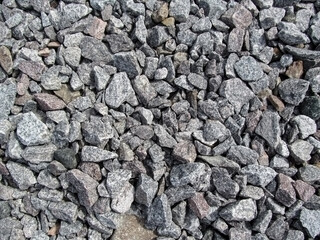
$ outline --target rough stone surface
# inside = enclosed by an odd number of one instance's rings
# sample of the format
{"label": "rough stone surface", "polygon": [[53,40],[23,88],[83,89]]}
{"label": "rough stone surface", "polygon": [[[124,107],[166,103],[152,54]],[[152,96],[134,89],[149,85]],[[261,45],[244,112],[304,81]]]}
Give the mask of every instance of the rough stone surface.
{"label": "rough stone surface", "polygon": [[44,93],[39,93],[34,95],[35,97],[35,99],[38,103],[41,109],[46,111],[57,110],[63,109],[66,105],[65,104],[62,100],[55,96],[50,94]]}
{"label": "rough stone surface", "polygon": [[263,72],[262,69],[258,63],[253,57],[249,56],[247,57],[245,56],[235,63],[234,67],[237,73],[242,80],[247,81],[256,81],[262,77],[263,76]]}
{"label": "rough stone surface", "polygon": [[12,161],[9,161],[6,165],[7,168],[14,182],[18,187],[21,190],[26,190],[30,187],[37,183],[37,181],[32,171],[25,166]]}
{"label": "rough stone surface", "polygon": [[9,82],[5,83],[0,83],[0,119],[7,119],[8,115],[9,115],[10,111],[14,104],[16,92],[16,88],[14,84],[12,82]]}
{"label": "rough stone surface", "polygon": [[241,170],[242,174],[243,174],[247,176],[248,183],[250,183],[253,185],[264,187],[270,183],[276,176],[277,174],[272,168],[254,164],[243,167]]}
{"label": "rough stone surface", "polygon": [[194,162],[197,156],[196,150],[194,145],[190,142],[179,142],[174,148],[172,154],[175,159],[181,162],[187,163],[190,162]]}
{"label": "rough stone surface", "polygon": [[319,226],[320,226],[319,222],[320,216],[320,211],[318,210],[310,210],[306,208],[303,207],[300,213],[299,219],[302,225],[307,231],[308,235],[313,238],[320,234],[320,230]]}
{"label": "rough stone surface", "polygon": [[229,204],[220,210],[219,214],[220,216],[227,221],[250,221],[254,219],[256,217],[257,213],[257,207],[255,202],[251,199],[244,199],[246,200],[241,200],[234,203]]}
{"label": "rough stone surface", "polygon": [[309,82],[305,80],[299,79],[288,79],[286,80],[281,82],[278,87],[279,88],[279,92],[281,99],[285,101],[287,103],[294,105],[298,105],[302,102],[305,97],[306,91],[307,91],[309,86]]}
{"label": "rough stone surface", "polygon": [[87,162],[100,162],[116,158],[119,156],[116,153],[101,149],[97,147],[93,146],[84,146],[81,153],[81,157],[82,161]]}

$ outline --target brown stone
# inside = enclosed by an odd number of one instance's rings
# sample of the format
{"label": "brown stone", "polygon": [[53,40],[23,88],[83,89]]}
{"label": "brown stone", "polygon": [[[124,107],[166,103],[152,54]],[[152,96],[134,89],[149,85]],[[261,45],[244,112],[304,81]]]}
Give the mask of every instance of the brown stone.
{"label": "brown stone", "polygon": [[143,224],[136,216],[132,215],[121,215],[120,219],[119,220],[117,228],[111,238],[111,240],[149,240],[154,239],[157,237],[154,233],[154,232],[145,228],[144,228]]}
{"label": "brown stone", "polygon": [[100,169],[99,164],[91,162],[83,162],[79,167],[83,172],[87,174],[91,177],[97,181],[99,181],[103,178],[102,177]]}
{"label": "brown stone", "polygon": [[285,74],[290,78],[296,78],[300,79],[303,74],[303,61],[299,60],[301,61],[296,61],[292,63],[293,64],[289,66]]}
{"label": "brown stone", "polygon": [[91,21],[87,28],[87,30],[88,34],[100,40],[102,40],[104,35],[105,29],[107,25],[107,23],[100,19],[96,17],[94,17]]}
{"label": "brown stone", "polygon": [[29,82],[29,77],[26,75],[24,74],[23,73],[17,83],[17,93],[22,96],[23,95],[27,92],[29,86],[30,80]]}
{"label": "brown stone", "polygon": [[28,101],[33,99],[33,96],[31,95],[27,92],[22,96],[17,96],[15,100],[15,105],[21,106],[25,106],[23,105]]}
{"label": "brown stone", "polygon": [[161,23],[166,26],[168,27],[176,25],[175,24],[175,19],[173,17],[169,17],[169,18],[164,19]]}
{"label": "brown stone", "polygon": [[47,93],[38,93],[34,95],[35,99],[38,103],[41,109],[45,111],[55,110],[59,110],[64,108],[66,106],[64,102],[62,100],[55,96]]}
{"label": "brown stone", "polygon": [[315,192],[315,188],[309,184],[301,180],[297,180],[293,185],[297,193],[298,197],[302,200],[306,202],[312,197]]}
{"label": "brown stone", "polygon": [[208,215],[210,208],[210,207],[205,199],[203,195],[203,193],[198,192],[191,198],[189,198],[188,203],[192,211],[201,219],[202,219]]}
{"label": "brown stone", "polygon": [[166,2],[162,4],[158,10],[153,13],[152,18],[156,23],[157,21],[157,23],[162,21],[168,17],[169,12],[168,7],[168,2],[167,4]]}
{"label": "brown stone", "polygon": [[47,47],[52,48],[56,48],[60,47],[61,44],[58,42],[49,42],[47,46]]}
{"label": "brown stone", "polygon": [[285,106],[283,102],[276,96],[274,95],[270,95],[268,98],[271,103],[278,112],[282,112],[285,108]]}
{"label": "brown stone", "polygon": [[1,46],[0,49],[0,66],[9,74],[11,74],[13,66],[12,58],[10,50],[6,47],[5,46]]}
{"label": "brown stone", "polygon": [[276,199],[285,206],[290,207],[296,200],[296,194],[292,184],[294,181],[289,177],[281,173],[279,174],[278,175],[278,188],[276,193],[275,196]]}
{"label": "brown stone", "polygon": [[179,161],[186,163],[190,163],[195,161],[197,155],[195,147],[192,143],[187,141],[185,141],[178,143],[174,148],[172,154],[173,158]]}
{"label": "brown stone", "polygon": [[28,61],[21,61],[18,67],[19,70],[27,75],[31,78],[37,81],[39,81],[42,74],[46,68],[47,67],[43,64],[38,62]]}
{"label": "brown stone", "polygon": [[55,95],[56,95],[62,99],[66,104],[70,103],[72,100],[80,96],[80,92],[78,91],[71,91],[67,85],[66,84],[62,84],[60,90],[54,91]]}
{"label": "brown stone", "polygon": [[48,57],[50,54],[50,49],[49,48],[45,48],[41,50],[39,50],[38,55],[42,57]]}
{"label": "brown stone", "polygon": [[50,228],[47,234],[50,236],[54,236],[58,234],[59,233],[60,225],[58,222],[57,224],[56,224],[52,227]]}

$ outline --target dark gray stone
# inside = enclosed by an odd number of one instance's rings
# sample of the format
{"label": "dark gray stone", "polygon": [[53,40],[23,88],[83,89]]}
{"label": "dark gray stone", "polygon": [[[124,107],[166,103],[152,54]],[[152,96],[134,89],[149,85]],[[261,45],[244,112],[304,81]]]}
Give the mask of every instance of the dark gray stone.
{"label": "dark gray stone", "polygon": [[318,120],[320,117],[320,98],[317,96],[311,96],[309,97],[305,97],[304,101],[300,104],[299,108],[302,114],[306,115],[311,118],[315,120]]}
{"label": "dark gray stone", "polygon": [[8,116],[12,107],[13,107],[15,101],[16,91],[16,87],[14,83],[10,81],[3,83],[0,84],[0,120],[3,119],[7,119]]}
{"label": "dark gray stone", "polygon": [[165,194],[167,195],[169,203],[172,206],[177,203],[190,198],[193,197],[196,192],[196,190],[192,187],[188,185],[183,185],[185,186],[177,187],[170,187],[165,190]]}
{"label": "dark gray stone", "polygon": [[147,217],[147,224],[148,224],[155,227],[165,227],[170,225],[172,221],[172,214],[170,206],[168,200],[167,196],[164,194],[159,195],[161,196],[156,197],[151,206],[149,209]]}
{"label": "dark gray stone", "polygon": [[261,233],[265,233],[265,232],[267,229],[272,218],[272,212],[271,210],[267,210],[267,211],[260,212],[255,220],[254,220],[252,229]]}
{"label": "dark gray stone", "polygon": [[170,35],[169,35],[166,27],[162,26],[156,26],[148,30],[148,34],[147,41],[150,46],[155,48],[166,42],[166,41],[170,39]]}
{"label": "dark gray stone", "polygon": [[134,51],[129,51],[131,52],[120,52],[113,55],[113,59],[114,59],[113,65],[117,68],[119,72],[126,72],[129,78],[133,78],[141,74],[141,69],[138,63],[136,55]]}
{"label": "dark gray stone", "polygon": [[227,158],[228,158],[236,162],[241,165],[243,165],[256,164],[259,157],[259,154],[255,151],[247,147],[243,146],[231,146],[227,154]]}
{"label": "dark gray stone", "polygon": [[286,80],[281,82],[278,87],[280,96],[284,101],[288,103],[296,106],[300,104],[303,100],[309,87],[309,82],[305,80],[301,79],[288,79]]}
{"label": "dark gray stone", "polygon": [[198,156],[198,159],[200,159],[204,161],[210,165],[210,166],[224,168],[228,171],[229,174],[237,173],[240,169],[240,165],[235,162],[225,157],[221,156],[217,155],[219,156]]}
{"label": "dark gray stone", "polygon": [[285,9],[281,8],[271,7],[270,8],[264,9],[259,12],[259,16],[260,26],[264,29],[268,29],[277,26],[285,15]]}
{"label": "dark gray stone", "polygon": [[142,76],[137,76],[132,82],[133,87],[135,91],[138,96],[138,98],[146,107],[150,101],[157,96],[157,93],[154,88],[150,83],[148,79],[145,75],[140,75]]}
{"label": "dark gray stone", "polygon": [[213,184],[218,192],[219,193],[224,197],[228,199],[231,198],[236,198],[237,195],[240,189],[238,184],[233,180],[232,180],[227,171],[227,170],[220,168],[222,169],[216,168],[212,168],[212,172],[211,176]]}
{"label": "dark gray stone", "polygon": [[289,177],[281,173],[279,173],[277,177],[278,183],[278,188],[275,195],[276,200],[278,201],[287,207],[289,207],[296,202],[296,194],[292,184],[294,181]]}
{"label": "dark gray stone", "polygon": [[90,121],[86,121],[82,126],[83,134],[85,141],[93,145],[98,145],[104,143],[105,143],[114,136],[112,127],[109,121],[105,121],[101,118],[99,117],[91,116]]}
{"label": "dark gray stone", "polygon": [[198,4],[200,8],[203,8],[206,16],[207,16],[212,20],[219,19],[222,14],[227,10],[227,3],[224,1],[220,0],[216,1],[212,0],[200,0]]}
{"label": "dark gray stone", "polygon": [[201,178],[203,176],[206,174],[205,164],[201,163],[189,163],[187,164],[183,164],[177,165],[173,167],[170,173],[170,183],[175,187],[183,186],[188,184],[195,185]]}
{"label": "dark gray stone", "polygon": [[140,174],[135,193],[135,201],[148,207],[150,207],[155,196],[158,190],[158,183],[152,179],[152,178],[145,174]]}
{"label": "dark gray stone", "polygon": [[278,24],[278,29],[280,29],[280,31],[278,33],[278,37],[285,43],[289,45],[294,45],[308,43],[310,42],[310,40],[306,34],[302,33],[294,23],[284,22],[282,22]]}
{"label": "dark gray stone", "polygon": [[177,143],[175,139],[168,133],[164,127],[158,124],[154,126],[154,132],[158,139],[159,143],[159,144],[161,147],[174,148],[174,147]]}
{"label": "dark gray stone", "polygon": [[64,165],[67,169],[73,169],[77,167],[77,163],[76,154],[72,149],[68,148],[63,148],[65,149],[59,149],[54,152],[54,159],[58,161]]}
{"label": "dark gray stone", "polygon": [[283,217],[280,217],[274,221],[266,231],[266,235],[271,239],[275,239],[273,240],[279,239],[283,239],[283,236],[284,238],[286,232],[287,232],[289,228],[289,224],[285,221]]}
{"label": "dark gray stone", "polygon": [[112,53],[124,52],[133,50],[134,46],[133,42],[131,40],[127,35],[123,34],[111,34],[106,36],[106,41],[108,42],[110,49]]}
{"label": "dark gray stone", "polygon": [[83,57],[95,62],[102,62],[107,63],[111,62],[112,58],[112,56],[104,43],[95,38],[87,36],[86,36],[82,38],[82,39],[79,46],[81,50],[81,54]]}

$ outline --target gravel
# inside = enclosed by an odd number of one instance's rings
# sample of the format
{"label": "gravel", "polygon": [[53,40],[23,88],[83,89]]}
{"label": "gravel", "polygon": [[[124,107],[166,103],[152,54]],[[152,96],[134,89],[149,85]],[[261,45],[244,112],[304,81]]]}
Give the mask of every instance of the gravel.
{"label": "gravel", "polygon": [[247,0],[237,1],[215,0],[117,0],[4,0],[0,5],[0,239],[58,239],[164,240],[201,239],[319,239],[320,199],[319,193],[320,175],[320,137],[318,127],[320,123],[320,50],[320,6],[319,1],[301,0]]}

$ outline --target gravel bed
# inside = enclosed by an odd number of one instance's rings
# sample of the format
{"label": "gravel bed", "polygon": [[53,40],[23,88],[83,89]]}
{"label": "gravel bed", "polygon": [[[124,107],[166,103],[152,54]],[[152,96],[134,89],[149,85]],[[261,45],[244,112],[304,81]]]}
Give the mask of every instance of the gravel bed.
{"label": "gravel bed", "polygon": [[320,0],[47,0],[2,0],[0,9],[0,240],[100,240],[104,239],[119,240],[213,240],[227,239],[236,240],[290,240],[319,239],[320,232]]}

